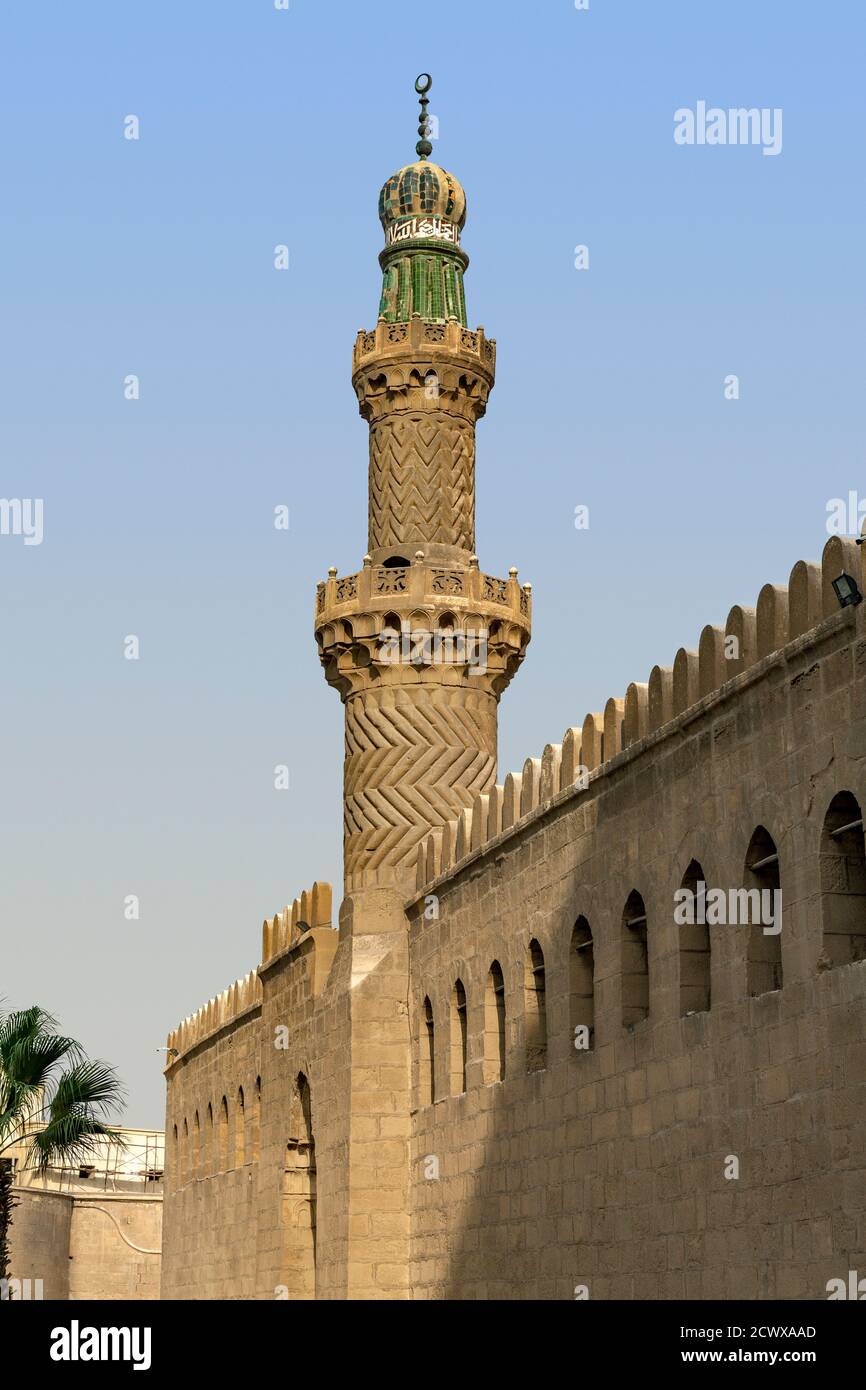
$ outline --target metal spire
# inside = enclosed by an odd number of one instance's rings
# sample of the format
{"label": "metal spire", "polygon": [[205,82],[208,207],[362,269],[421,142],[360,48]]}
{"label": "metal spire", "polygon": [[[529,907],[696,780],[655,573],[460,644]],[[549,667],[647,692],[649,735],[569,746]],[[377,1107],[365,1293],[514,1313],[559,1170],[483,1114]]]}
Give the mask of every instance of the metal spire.
{"label": "metal spire", "polygon": [[427,93],[432,85],[432,77],[427,73],[422,73],[416,78],[415,89],[419,94],[419,102],[421,109],[418,131],[420,138],[416,146],[416,152],[422,161],[427,159],[432,153],[432,145],[429,140],[430,124],[427,112],[428,100]]}

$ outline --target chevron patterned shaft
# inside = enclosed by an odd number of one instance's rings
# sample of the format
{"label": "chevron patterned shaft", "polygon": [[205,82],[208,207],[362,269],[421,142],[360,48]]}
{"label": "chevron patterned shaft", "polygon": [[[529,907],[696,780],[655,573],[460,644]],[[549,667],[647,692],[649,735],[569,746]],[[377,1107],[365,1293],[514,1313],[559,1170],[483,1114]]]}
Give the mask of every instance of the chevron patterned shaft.
{"label": "chevron patterned shaft", "polygon": [[365,886],[392,884],[411,879],[418,843],[430,829],[454,819],[496,780],[496,700],[491,694],[458,686],[414,685],[385,687],[352,697],[346,704],[344,783],[344,854],[347,891]]}
{"label": "chevron patterned shaft", "polygon": [[390,415],[371,425],[369,481],[369,548],[397,545],[406,547],[423,542],[440,542],[472,552],[475,547],[474,515],[475,511],[474,472],[475,444],[474,425],[437,412]]}

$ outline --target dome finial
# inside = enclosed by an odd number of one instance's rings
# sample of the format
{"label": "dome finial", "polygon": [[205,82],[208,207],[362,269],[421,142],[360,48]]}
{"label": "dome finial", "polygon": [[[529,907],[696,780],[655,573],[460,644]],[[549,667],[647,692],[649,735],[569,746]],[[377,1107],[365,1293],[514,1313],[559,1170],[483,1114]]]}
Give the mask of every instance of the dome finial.
{"label": "dome finial", "polygon": [[427,73],[422,73],[416,78],[415,89],[419,94],[419,101],[421,112],[418,133],[421,138],[416,145],[416,151],[420,160],[425,161],[432,153],[432,145],[429,140],[430,124],[427,112],[428,100],[427,93],[432,85],[432,77]]}

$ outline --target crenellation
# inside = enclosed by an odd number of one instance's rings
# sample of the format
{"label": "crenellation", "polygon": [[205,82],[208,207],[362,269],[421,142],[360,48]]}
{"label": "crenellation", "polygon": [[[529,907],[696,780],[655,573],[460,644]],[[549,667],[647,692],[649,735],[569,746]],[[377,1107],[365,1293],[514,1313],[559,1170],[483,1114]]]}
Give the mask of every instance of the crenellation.
{"label": "crenellation", "polygon": [[730,610],[725,627],[725,641],[733,640],[732,651],[725,651],[728,672],[726,679],[738,674],[752,665],[758,660],[757,640],[757,616],[756,609],[736,605]]}
{"label": "crenellation", "polygon": [[524,763],[521,777],[518,819],[530,814],[537,808],[539,803],[542,760],[536,757],[529,757]]}
{"label": "crenellation", "polygon": [[486,839],[492,839],[498,836],[502,828],[502,813],[504,790],[504,784],[497,783],[490,789],[489,796]]}
{"label": "crenellation", "polygon": [[650,673],[648,684],[648,720],[647,731],[652,734],[670,722],[673,717],[673,667],[663,667],[656,665]]}
{"label": "crenellation", "polygon": [[625,699],[623,721],[623,749],[643,738],[649,730],[649,702],[648,697],[649,687],[648,683],[632,683],[627,688]]}
{"label": "crenellation", "polygon": [[456,840],[457,825],[456,821],[448,821],[441,828],[441,837],[439,857],[440,874],[446,872],[454,861],[454,847]]}
{"label": "crenellation", "polygon": [[262,931],[262,955],[260,967],[237,980],[182,1021],[167,1037],[168,1054],[167,1069],[171,1068],[177,1059],[214,1033],[226,1027],[247,1011],[261,1004],[262,994],[259,970],[298,939],[301,929],[331,926],[332,892],[330,883],[318,882],[294,901],[292,909],[287,908],[269,920],[264,921]]}
{"label": "crenellation", "polygon": [[604,712],[587,713],[584,719],[582,727],[580,761],[590,774],[604,761]]}
{"label": "crenellation", "polygon": [[[755,608],[733,606],[723,628],[708,624],[702,631],[697,651],[680,648],[672,667],[654,666],[646,684],[631,683],[624,698],[608,699],[603,713],[586,714],[583,725],[566,730],[559,745],[547,744],[542,758],[527,758],[521,773],[507,773],[500,795],[501,815],[494,789],[489,793],[485,835],[481,836],[479,822],[463,853],[457,853],[456,834],[451,835],[447,868],[451,868],[542,806],[574,787],[581,769],[584,776],[595,773],[630,748],[708,701],[729,682],[768,657],[807,637],[823,620],[840,612],[832,581],[844,570],[866,585],[866,557],[853,538],[833,536],[824,547],[821,567],[799,562],[792,568],[790,588],[766,584],[761,590]],[[447,871],[441,856],[433,862],[439,876]],[[545,771],[545,758],[555,770]],[[425,848],[422,858],[426,866],[429,857]]]}
{"label": "crenellation", "polygon": [[562,755],[562,744],[547,744],[544,748],[541,760],[541,771],[539,787],[539,802],[543,803],[552,799],[559,792]]}
{"label": "crenellation", "polygon": [[561,747],[562,751],[560,770],[560,791],[570,790],[576,783],[581,774],[582,762],[581,750],[582,740],[582,729],[575,727],[570,727],[563,735]]}
{"label": "crenellation", "polygon": [[804,561],[798,561],[791,570],[788,587],[789,606],[788,611],[788,640],[792,641],[808,632],[819,623],[823,615],[821,570],[817,565]]}
{"label": "crenellation", "polygon": [[625,698],[611,697],[606,703],[603,718],[603,749],[604,761],[608,761],[622,751],[624,744],[624,728]]}
{"label": "crenellation", "polygon": [[822,555],[821,576],[821,615],[826,617],[838,611],[838,601],[831,582],[845,571],[866,587],[866,556],[863,552],[866,547],[862,547],[851,537],[833,536],[826,544]]}
{"label": "crenellation", "polygon": [[206,1038],[230,1024],[241,1014],[261,1003],[261,986],[255,969],[239,979],[220,994],[213,997],[192,1014],[188,1016],[167,1037],[168,1057],[166,1071],[174,1065],[178,1055],[182,1056]]}
{"label": "crenellation", "polygon": [[759,660],[784,647],[788,639],[788,591],[786,587],[772,584],[765,584],[759,593],[756,609],[757,647]]}
{"label": "crenellation", "polygon": [[435,828],[427,838],[427,861],[428,875],[431,868],[434,872],[430,877],[438,874],[441,861],[443,832],[441,828]]}
{"label": "crenellation", "polygon": [[454,842],[454,857],[457,862],[469,853],[471,846],[472,808],[466,807],[460,814],[456,823],[456,830]]}
{"label": "crenellation", "polygon": [[520,807],[522,788],[522,773],[508,773],[504,782],[501,827],[504,831],[515,825],[520,819]]}
{"label": "crenellation", "polygon": [[671,717],[676,718],[698,702],[700,697],[699,656],[697,651],[684,648],[679,648],[674,659],[671,693]]}
{"label": "crenellation", "polygon": [[471,833],[469,846],[470,850],[478,849],[485,842],[488,832],[488,817],[490,797],[490,793],[479,793],[476,797],[471,810]]}
{"label": "crenellation", "polygon": [[726,662],[725,643],[725,630],[708,624],[701,632],[698,651],[698,697],[702,698],[710,695],[720,688],[733,673]]}
{"label": "crenellation", "polygon": [[434,848],[432,835],[418,844],[415,883],[416,892],[421,890],[427,882],[437,875],[437,867],[433,852]]}

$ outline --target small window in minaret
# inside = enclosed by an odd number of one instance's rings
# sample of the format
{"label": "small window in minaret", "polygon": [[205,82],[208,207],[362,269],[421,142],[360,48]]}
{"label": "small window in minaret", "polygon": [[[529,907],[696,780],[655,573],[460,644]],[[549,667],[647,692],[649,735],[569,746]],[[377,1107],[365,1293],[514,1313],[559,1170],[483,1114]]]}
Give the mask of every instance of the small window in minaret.
{"label": "small window in minaret", "polygon": [[410,562],[407,558],[395,555],[388,558],[383,562],[383,567],[388,568],[397,568],[408,567]]}

